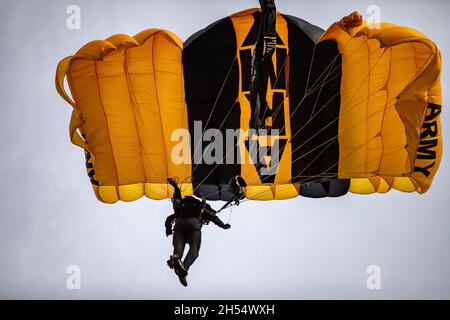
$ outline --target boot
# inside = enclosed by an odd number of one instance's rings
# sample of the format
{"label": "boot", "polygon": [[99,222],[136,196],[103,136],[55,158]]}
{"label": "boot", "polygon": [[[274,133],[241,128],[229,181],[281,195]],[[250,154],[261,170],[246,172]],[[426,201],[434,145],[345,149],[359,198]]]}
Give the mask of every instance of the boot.
{"label": "boot", "polygon": [[189,286],[188,285],[186,278],[187,277],[183,277],[179,276],[179,280],[181,284],[185,287]]}
{"label": "boot", "polygon": [[188,273],[183,264],[181,260],[177,254],[171,256],[169,261],[168,262],[169,267],[172,269],[174,269],[176,274],[180,277],[186,277]]}

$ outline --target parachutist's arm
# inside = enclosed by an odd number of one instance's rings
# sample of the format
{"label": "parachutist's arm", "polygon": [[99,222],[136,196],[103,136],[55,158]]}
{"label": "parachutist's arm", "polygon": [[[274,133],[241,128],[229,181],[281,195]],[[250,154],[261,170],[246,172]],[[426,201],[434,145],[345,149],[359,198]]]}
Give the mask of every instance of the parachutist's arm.
{"label": "parachutist's arm", "polygon": [[180,202],[182,198],[181,193],[181,191],[178,185],[175,184],[174,187],[174,191],[173,198],[175,201]]}
{"label": "parachutist's arm", "polygon": [[204,214],[205,219],[210,221],[214,223],[216,225],[224,229],[229,229],[229,224],[224,224],[223,222],[220,218],[215,215],[215,211],[213,211],[207,210]]}
{"label": "parachutist's arm", "polygon": [[182,199],[181,191],[178,185],[173,179],[169,178],[167,180],[169,183],[174,189],[172,200],[174,208],[175,210],[180,203]]}
{"label": "parachutist's arm", "polygon": [[172,224],[176,217],[176,215],[174,214],[167,216],[165,223],[166,234],[168,235],[172,233]]}

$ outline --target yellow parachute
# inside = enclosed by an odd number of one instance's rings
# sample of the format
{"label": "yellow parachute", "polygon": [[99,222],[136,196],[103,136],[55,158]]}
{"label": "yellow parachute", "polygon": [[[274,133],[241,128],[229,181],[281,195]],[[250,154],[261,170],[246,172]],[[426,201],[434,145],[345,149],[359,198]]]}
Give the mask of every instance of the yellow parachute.
{"label": "yellow parachute", "polygon": [[[369,26],[357,12],[344,18],[325,31],[298,18],[277,12],[271,19],[275,32],[276,45],[260,71],[264,76],[253,77],[254,63],[252,55],[259,41],[258,32],[267,17],[260,9],[250,9],[222,19],[195,34],[184,43],[174,34],[166,30],[149,29],[133,37],[120,35],[88,43],[74,55],[62,60],[57,68],[56,85],[58,92],[73,108],[70,129],[71,142],[85,150],[87,171],[97,198],[104,203],[135,200],[143,196],[153,199],[171,198],[172,191],[165,179],[176,176],[185,195],[194,193],[213,200],[231,200],[233,196],[228,187],[229,180],[240,175],[246,182],[245,197],[256,200],[286,199],[300,195],[308,197],[342,196],[349,191],[362,194],[387,192],[392,188],[402,191],[423,193],[428,190],[437,171],[442,153],[440,115],[442,103],[440,83],[441,57],[437,46],[425,36],[414,30],[385,23]],[[216,137],[230,130],[249,130],[255,117],[264,125],[252,136],[240,132],[231,143],[232,161],[228,161],[230,142]],[[255,109],[252,95],[255,89],[266,101]],[[261,158],[253,160],[252,143],[265,152]],[[211,163],[201,158],[208,153],[218,161]],[[70,88],[71,98],[64,90],[65,77]],[[188,133],[188,137],[173,133],[180,129]],[[235,161],[249,158],[253,161],[241,163]],[[217,133],[204,139],[210,130]],[[253,86],[256,78],[260,86]],[[203,124],[199,131],[197,123]]]}

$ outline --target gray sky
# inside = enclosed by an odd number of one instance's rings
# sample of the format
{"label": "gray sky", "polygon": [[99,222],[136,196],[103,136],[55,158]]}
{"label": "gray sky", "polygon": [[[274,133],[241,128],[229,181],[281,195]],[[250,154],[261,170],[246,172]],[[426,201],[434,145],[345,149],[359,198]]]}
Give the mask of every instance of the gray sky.
{"label": "gray sky", "polygon": [[[165,264],[171,248],[170,240],[164,236],[163,220],[170,212],[170,202],[142,199],[133,203],[101,204],[95,199],[85,172],[83,151],[69,143],[68,130],[70,108],[57,94],[54,88],[54,74],[57,63],[90,40],[106,38],[115,33],[135,34],[150,27],[169,29],[183,39],[218,19],[244,9],[257,6],[257,0],[197,1],[168,0],[164,1],[86,1],[10,1],[0,0],[0,27],[2,41],[0,83],[2,102],[0,114],[1,165],[0,242],[0,298],[69,298],[207,299],[228,298],[238,299],[361,298],[450,298],[450,214],[448,153],[446,147],[439,172],[430,191],[423,195],[401,193],[396,191],[383,195],[360,196],[351,194],[337,199],[308,199],[299,197],[291,200],[267,202],[248,202],[232,211],[230,232],[212,226],[204,227],[203,246],[198,260],[190,272],[188,288],[183,288]],[[444,109],[448,102],[449,21],[450,1],[310,1],[278,0],[279,11],[297,16],[324,28],[355,9],[364,14],[369,4],[380,6],[382,20],[417,29],[436,41],[443,54],[443,83]],[[66,29],[66,9],[71,3],[81,7],[81,30]],[[81,267],[81,290],[68,290],[66,269],[70,264]],[[370,264],[381,267],[381,290],[368,290],[366,269]],[[448,115],[445,108],[442,117],[444,145],[449,140]],[[228,221],[228,212],[222,217]]]}

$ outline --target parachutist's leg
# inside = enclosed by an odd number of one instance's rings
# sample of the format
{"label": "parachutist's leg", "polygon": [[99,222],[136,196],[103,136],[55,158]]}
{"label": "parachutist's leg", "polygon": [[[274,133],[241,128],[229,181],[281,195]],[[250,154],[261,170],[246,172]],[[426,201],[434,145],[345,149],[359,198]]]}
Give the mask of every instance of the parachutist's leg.
{"label": "parachutist's leg", "polygon": [[201,231],[195,231],[192,235],[189,240],[189,250],[183,263],[187,271],[190,267],[198,257],[199,256],[199,252],[201,245]]}
{"label": "parachutist's leg", "polygon": [[174,270],[176,274],[181,278],[179,279],[186,277],[187,275],[187,271],[181,261],[183,254],[185,246],[186,240],[185,236],[180,232],[178,231],[174,231],[173,236],[173,241],[174,253],[170,258],[168,262],[169,267]]}
{"label": "parachutist's leg", "polygon": [[173,245],[174,249],[173,254],[178,256],[181,260],[182,259],[186,242],[185,243],[185,238],[182,233],[178,232],[179,231],[174,231],[173,234]]}

